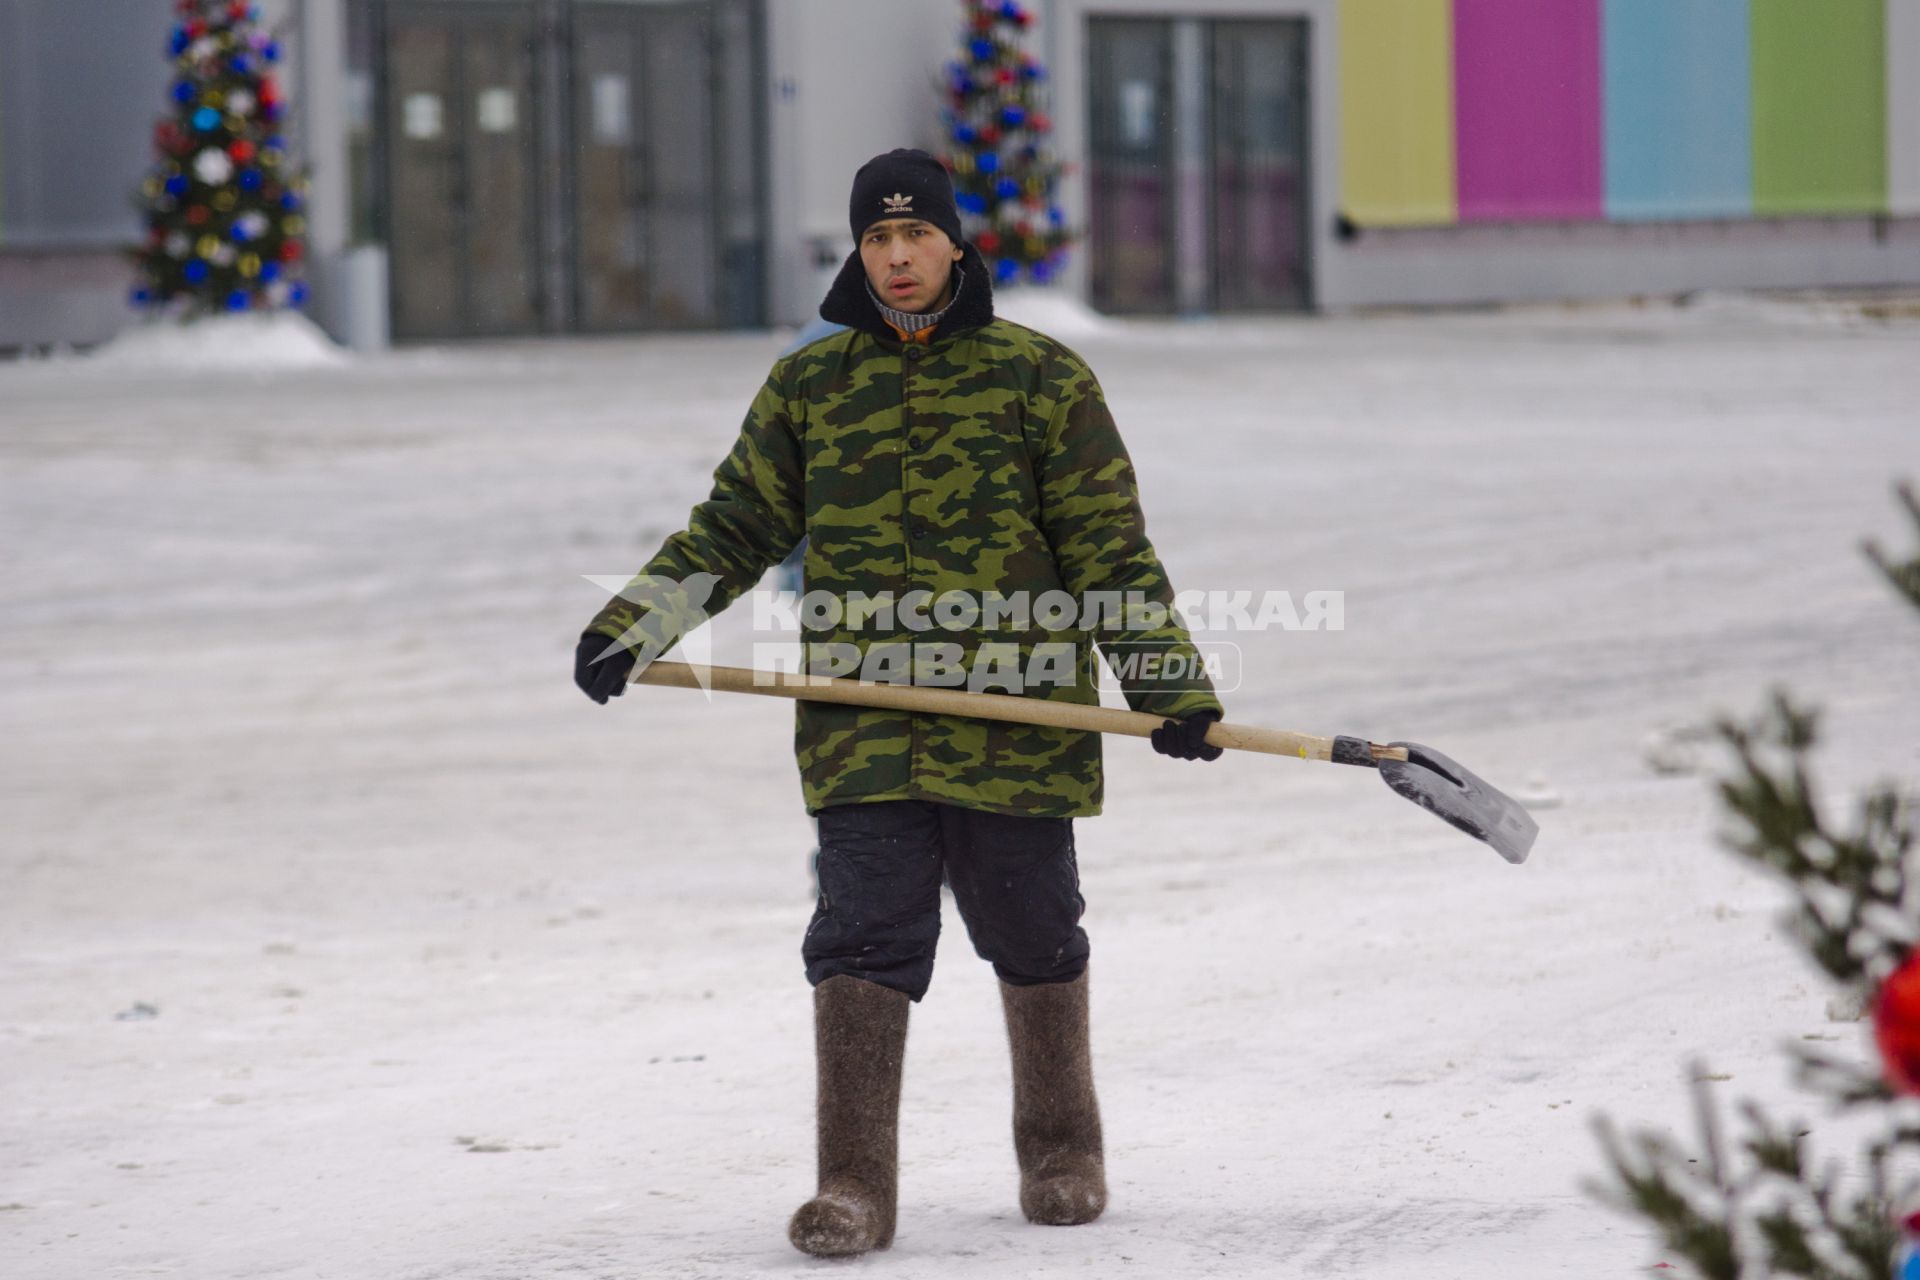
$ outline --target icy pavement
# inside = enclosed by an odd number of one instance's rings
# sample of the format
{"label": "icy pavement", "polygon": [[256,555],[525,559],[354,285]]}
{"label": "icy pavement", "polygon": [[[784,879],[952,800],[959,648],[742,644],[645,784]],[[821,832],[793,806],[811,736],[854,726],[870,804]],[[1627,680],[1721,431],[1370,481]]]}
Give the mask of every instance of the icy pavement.
{"label": "icy pavement", "polygon": [[[425,1280],[794,1274],[817,1267],[785,1244],[784,1221],[812,1188],[810,1004],[797,953],[811,903],[788,704],[643,688],[598,709],[570,684],[572,640],[603,597],[579,575],[632,572],[701,495],[781,339],[755,336],[427,348],[310,372],[158,374],[82,361],[0,367],[1,707],[0,1274],[31,1280],[147,1275]],[[1139,469],[1153,537],[1180,588],[1344,590],[1344,632],[1251,634],[1231,720],[1428,742],[1543,807],[1532,861],[1512,868],[1355,771],[1237,753],[1211,765],[1165,761],[1140,740],[1109,740],[1107,815],[1079,824],[1113,1207],[1090,1228],[1032,1228],[1016,1208],[1005,1049],[993,980],[950,911],[944,958],[909,1040],[898,1242],[854,1269],[900,1276],[1597,1277],[1639,1275],[1660,1256],[1648,1234],[1581,1191],[1600,1164],[1588,1120],[1684,1121],[1686,1059],[1705,1054],[1724,1091],[1818,1116],[1787,1084],[1778,1044],[1807,1038],[1865,1056],[1865,1027],[1826,1019],[1827,988],[1774,931],[1782,891],[1723,852],[1689,720],[1753,707],[1780,680],[1829,708],[1822,771],[1839,799],[1879,775],[1920,779],[1920,630],[1859,556],[1862,535],[1905,547],[1889,484],[1920,469],[1920,326],[1718,303],[1708,308],[1104,326],[1070,338],[1099,372]]]}

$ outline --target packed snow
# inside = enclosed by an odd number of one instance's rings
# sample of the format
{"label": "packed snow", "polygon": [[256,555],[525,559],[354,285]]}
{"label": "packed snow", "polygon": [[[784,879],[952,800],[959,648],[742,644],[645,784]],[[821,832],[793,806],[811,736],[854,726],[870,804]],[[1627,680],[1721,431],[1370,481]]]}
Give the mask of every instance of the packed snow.
{"label": "packed snow", "polygon": [[272,312],[223,313],[183,320],[157,316],[131,326],[98,348],[74,358],[87,360],[92,367],[194,375],[210,371],[264,374],[293,369],[331,368],[347,365],[351,357],[300,311],[283,310]]}
{"label": "packed snow", "polygon": [[[813,904],[787,702],[639,687],[602,709],[571,685],[573,639],[604,598],[582,575],[631,573],[686,517],[786,336],[779,333],[419,347],[332,367],[231,370],[189,351],[194,378],[97,359],[0,366],[4,836],[0,857],[0,1275],[46,1280],[141,1275],[419,1280],[793,1275],[823,1268],[786,1244],[786,1217],[813,1189],[811,1022],[799,942]],[[1154,541],[1181,589],[1344,591],[1344,631],[1239,633],[1246,673],[1224,696],[1230,721],[1431,744],[1534,806],[1542,835],[1528,863],[1513,867],[1357,771],[1236,751],[1211,764],[1165,760],[1140,739],[1107,740],[1107,813],[1078,825],[1112,1207],[1096,1225],[1041,1229],[1019,1216],[998,993],[951,910],[942,958],[908,1041],[898,1240],[850,1269],[892,1276],[1578,1277],[1637,1276],[1664,1259],[1646,1227],[1595,1202],[1592,1116],[1686,1129],[1689,1063],[1703,1061],[1723,1099],[1751,1096],[1814,1121],[1816,1150],[1852,1150],[1786,1078],[1782,1042],[1870,1057],[1867,1030],[1775,926],[1786,892],[1718,847],[1710,778],[1726,763],[1694,727],[1784,684],[1827,707],[1820,772],[1834,806],[1877,777],[1920,778],[1920,629],[1858,552],[1863,535],[1907,549],[1890,484],[1920,471],[1920,324],[1899,314],[1858,322],[1715,304],[1285,320],[1086,323],[1066,339],[1098,372],[1135,460]],[[745,603],[713,623],[715,660],[741,660]]]}

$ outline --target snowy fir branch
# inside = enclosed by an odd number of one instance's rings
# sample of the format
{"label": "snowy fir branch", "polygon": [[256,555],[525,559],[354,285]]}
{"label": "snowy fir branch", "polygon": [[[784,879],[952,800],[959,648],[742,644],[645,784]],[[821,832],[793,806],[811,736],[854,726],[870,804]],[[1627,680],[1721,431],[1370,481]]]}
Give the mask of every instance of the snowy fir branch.
{"label": "snowy fir branch", "polygon": [[1896,494],[1907,513],[1914,528],[1916,547],[1915,553],[1903,562],[1894,563],[1879,545],[1869,540],[1864,545],[1865,554],[1909,602],[1920,610],[1920,498],[1911,482],[1904,482],[1896,487]]}
{"label": "snowy fir branch", "polygon": [[1721,801],[1736,825],[1725,839],[1733,850],[1789,879],[1799,901],[1785,924],[1818,965],[1839,983],[1877,982],[1889,975],[1916,941],[1915,921],[1920,918],[1920,888],[1907,870],[1914,837],[1905,804],[1895,788],[1886,784],[1861,799],[1852,828],[1838,831],[1824,817],[1814,797],[1806,761],[1817,740],[1817,714],[1777,691],[1766,709],[1749,724],[1722,719],[1716,730],[1736,756],[1738,770],[1718,783]]}
{"label": "snowy fir branch", "polygon": [[1725,1154],[1716,1108],[1704,1079],[1709,1073],[1696,1067],[1694,1105],[1700,1136],[1697,1152],[1656,1131],[1641,1131],[1624,1138],[1604,1116],[1594,1124],[1613,1182],[1590,1184],[1589,1191],[1614,1207],[1648,1219],[1658,1228],[1663,1245],[1705,1280],[1756,1280],[1760,1277],[1803,1277],[1807,1280],[1887,1280],[1901,1237],[1888,1168],[1894,1147],[1878,1143],[1868,1154],[1867,1186],[1849,1198],[1837,1190],[1845,1172],[1836,1161],[1820,1172],[1809,1167],[1804,1142],[1809,1130],[1775,1124],[1751,1101],[1740,1106],[1745,1128],[1735,1159]]}
{"label": "snowy fir branch", "polygon": [[[1733,852],[1786,878],[1796,897],[1785,922],[1789,933],[1837,984],[1874,991],[1873,1010],[1881,1071],[1798,1047],[1793,1050],[1796,1084],[1840,1108],[1879,1108],[1882,1128],[1854,1172],[1835,1161],[1819,1172],[1809,1167],[1803,1145],[1808,1130],[1778,1126],[1752,1101],[1740,1105],[1746,1130],[1732,1159],[1725,1153],[1704,1070],[1696,1069],[1694,1107],[1701,1134],[1697,1155],[1658,1131],[1623,1137],[1603,1115],[1594,1124],[1612,1179],[1588,1187],[1604,1201],[1654,1224],[1665,1246],[1703,1280],[1803,1277],[1807,1280],[1913,1280],[1920,1275],[1920,1204],[1920,1111],[1910,1095],[1920,1094],[1920,880],[1914,873],[1911,805],[1892,783],[1881,783],[1858,801],[1851,824],[1837,828],[1816,800],[1809,762],[1818,739],[1818,714],[1780,690],[1752,721],[1720,720],[1716,732],[1733,754],[1733,770],[1715,784],[1731,827],[1722,839]],[[1920,610],[1920,550],[1901,563],[1869,542],[1865,554],[1910,604]],[[1897,489],[1920,546],[1920,505],[1910,484]],[[1859,1189],[1842,1195],[1843,1180]]]}

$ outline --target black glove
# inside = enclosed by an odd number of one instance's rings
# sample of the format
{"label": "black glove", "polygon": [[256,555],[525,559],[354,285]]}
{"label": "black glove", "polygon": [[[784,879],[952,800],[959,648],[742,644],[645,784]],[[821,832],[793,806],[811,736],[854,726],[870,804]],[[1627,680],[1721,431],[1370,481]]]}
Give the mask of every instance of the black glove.
{"label": "black glove", "polygon": [[1155,750],[1170,757],[1189,760],[1196,759],[1211,761],[1223,755],[1223,748],[1205,743],[1204,739],[1210,725],[1222,719],[1221,712],[1208,709],[1194,712],[1181,719],[1167,719],[1162,727],[1151,731],[1150,740]]}
{"label": "black glove", "polygon": [[604,705],[610,697],[621,696],[636,662],[635,656],[630,649],[622,649],[597,662],[598,656],[616,642],[606,636],[588,632],[582,636],[576,649],[574,679],[582,691],[597,703]]}

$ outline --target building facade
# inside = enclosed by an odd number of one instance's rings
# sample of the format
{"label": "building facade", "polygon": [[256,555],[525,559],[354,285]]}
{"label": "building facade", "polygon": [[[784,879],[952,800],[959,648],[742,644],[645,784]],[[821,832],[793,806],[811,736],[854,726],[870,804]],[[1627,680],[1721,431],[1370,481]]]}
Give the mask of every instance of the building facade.
{"label": "building facade", "polygon": [[[1704,288],[1920,285],[1920,0],[1348,0],[1030,0],[1032,52],[1047,66],[1054,148],[1070,162],[1060,202],[1082,237],[1058,286],[1113,314],[1215,314],[1677,293]],[[292,144],[312,175],[310,242],[316,318],[358,344],[481,336],[717,329],[804,323],[849,250],[844,193],[860,161],[897,144],[941,149],[939,81],[960,50],[958,0],[261,0],[285,47]],[[132,199],[169,86],[167,0],[97,0],[80,11],[54,0],[0,2],[0,345],[97,342],[132,320],[123,248],[140,234]]]}

